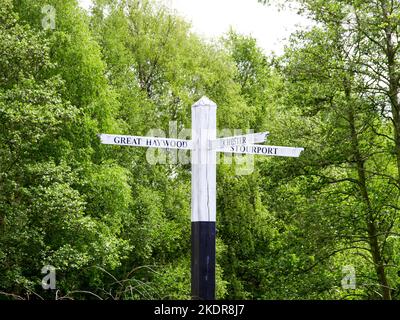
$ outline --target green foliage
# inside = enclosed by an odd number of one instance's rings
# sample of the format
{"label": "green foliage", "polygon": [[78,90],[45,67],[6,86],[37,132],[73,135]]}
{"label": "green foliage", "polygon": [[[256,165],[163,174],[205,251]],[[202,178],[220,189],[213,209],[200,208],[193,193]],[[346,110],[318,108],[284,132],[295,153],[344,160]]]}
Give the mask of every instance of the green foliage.
{"label": "green foliage", "polygon": [[[188,23],[157,2],[145,0],[96,0],[90,14],[79,8],[76,0],[0,0],[0,248],[0,297],[67,299],[190,299],[190,191],[190,164],[175,163],[172,152],[166,152],[167,164],[152,165],[146,161],[147,149],[100,145],[97,133],[145,135],[152,129],[162,129],[170,138],[191,125],[190,106],[205,94],[218,104],[218,128],[271,131],[268,144],[306,147],[300,159],[256,158],[253,171],[247,175],[238,175],[239,161],[252,158],[234,159],[233,165],[218,164],[217,189],[217,299],[399,299],[399,202],[400,117],[396,118],[398,85],[397,29],[399,5],[386,0],[379,11],[372,1],[299,0],[300,10],[320,23],[317,27],[294,33],[284,56],[271,58],[264,55],[254,39],[231,31],[218,43],[207,43],[192,32]],[[51,264],[56,268],[57,292],[41,289],[41,268]],[[356,290],[342,288],[343,266],[353,266],[356,271]],[[55,8],[55,29],[43,30],[44,4]]]}

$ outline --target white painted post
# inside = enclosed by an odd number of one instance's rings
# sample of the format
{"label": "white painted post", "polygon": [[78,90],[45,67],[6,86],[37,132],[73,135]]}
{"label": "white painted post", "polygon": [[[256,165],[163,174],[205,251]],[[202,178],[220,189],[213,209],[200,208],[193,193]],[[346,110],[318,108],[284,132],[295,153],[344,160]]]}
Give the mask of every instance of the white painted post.
{"label": "white painted post", "polygon": [[217,107],[215,103],[204,96],[192,106],[192,203],[192,299],[212,300],[215,299],[215,247],[216,225],[216,151],[210,148],[209,141],[216,139],[216,111]]}

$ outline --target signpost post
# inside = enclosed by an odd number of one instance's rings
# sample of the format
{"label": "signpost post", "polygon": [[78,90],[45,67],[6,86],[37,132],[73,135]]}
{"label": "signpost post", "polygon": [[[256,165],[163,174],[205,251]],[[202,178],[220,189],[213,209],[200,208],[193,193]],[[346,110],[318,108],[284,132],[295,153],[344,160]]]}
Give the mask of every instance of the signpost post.
{"label": "signpost post", "polygon": [[204,97],[192,106],[192,140],[187,140],[151,137],[103,134],[98,135],[102,144],[126,146],[191,150],[192,172],[192,199],[191,203],[192,217],[192,236],[191,278],[192,294],[192,299],[209,300],[215,300],[215,267],[216,245],[216,152],[264,155],[265,156],[299,157],[304,148],[294,148],[253,144],[264,142],[270,133],[266,132],[216,139],[216,113],[217,105],[208,98]]}
{"label": "signpost post", "polygon": [[191,273],[192,299],[212,300],[215,299],[215,272],[216,230],[216,151],[210,148],[210,141],[216,140],[216,104],[207,98],[204,97],[192,106],[192,141],[193,145],[192,154],[192,200],[191,204],[192,212],[192,240]]}

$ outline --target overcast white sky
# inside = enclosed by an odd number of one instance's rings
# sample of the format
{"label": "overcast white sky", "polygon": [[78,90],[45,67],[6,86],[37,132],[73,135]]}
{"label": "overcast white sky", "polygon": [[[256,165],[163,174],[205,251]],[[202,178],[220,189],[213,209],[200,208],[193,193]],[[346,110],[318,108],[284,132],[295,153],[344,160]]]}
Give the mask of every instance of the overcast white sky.
{"label": "overcast white sky", "polygon": [[[296,25],[306,26],[310,24],[305,18],[298,16],[294,10],[287,10],[279,11],[276,7],[266,6],[258,3],[257,0],[159,0],[175,10],[188,21],[192,23],[193,31],[206,38],[214,38],[219,37],[228,31],[231,25],[238,32],[244,34],[251,35],[256,38],[259,45],[267,54],[273,51],[277,54],[282,54],[284,46],[284,40],[296,29]],[[88,8],[91,2],[90,0],[79,0],[82,7]]]}

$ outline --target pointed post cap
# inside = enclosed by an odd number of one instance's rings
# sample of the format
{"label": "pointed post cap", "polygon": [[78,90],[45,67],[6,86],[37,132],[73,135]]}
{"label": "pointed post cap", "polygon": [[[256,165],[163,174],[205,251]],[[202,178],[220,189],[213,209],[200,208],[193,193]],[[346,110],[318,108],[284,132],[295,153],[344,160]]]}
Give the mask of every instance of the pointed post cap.
{"label": "pointed post cap", "polygon": [[204,96],[202,98],[195,103],[194,103],[192,107],[194,108],[197,107],[208,106],[217,107],[216,103],[209,99],[208,97]]}

